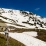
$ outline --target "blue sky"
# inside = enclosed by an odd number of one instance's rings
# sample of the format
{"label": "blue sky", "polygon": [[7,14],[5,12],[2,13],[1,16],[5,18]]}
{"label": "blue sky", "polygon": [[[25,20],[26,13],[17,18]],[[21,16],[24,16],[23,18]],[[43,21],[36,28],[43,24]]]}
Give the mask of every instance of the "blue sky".
{"label": "blue sky", "polygon": [[46,17],[46,0],[0,0],[0,8],[8,8],[12,9],[23,10],[32,12],[43,17]]}

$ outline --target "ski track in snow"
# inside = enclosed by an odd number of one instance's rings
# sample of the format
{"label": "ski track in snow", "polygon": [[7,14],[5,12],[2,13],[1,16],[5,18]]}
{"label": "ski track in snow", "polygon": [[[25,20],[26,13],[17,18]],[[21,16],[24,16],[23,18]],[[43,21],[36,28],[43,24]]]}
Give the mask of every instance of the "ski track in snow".
{"label": "ski track in snow", "polygon": [[[25,33],[27,32],[19,33],[14,32],[16,33],[11,33],[10,31],[9,36],[12,37],[14,39],[18,40],[19,41],[25,45],[26,46],[46,46],[46,42],[40,40],[35,38],[31,35],[34,35],[32,33],[34,33],[35,36],[36,35],[38,34],[35,34],[36,32],[32,32],[28,33],[30,32]],[[4,34],[4,32],[0,32],[2,34]],[[28,35],[27,36],[27,34],[28,34]]]}

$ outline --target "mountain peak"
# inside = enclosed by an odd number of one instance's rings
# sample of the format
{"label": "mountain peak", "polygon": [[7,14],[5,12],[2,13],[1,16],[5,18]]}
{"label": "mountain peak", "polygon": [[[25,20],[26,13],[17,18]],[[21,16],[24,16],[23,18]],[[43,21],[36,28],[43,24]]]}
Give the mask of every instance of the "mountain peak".
{"label": "mountain peak", "polygon": [[[45,22],[46,18],[42,18],[41,16],[34,14],[32,12],[21,10],[16,10],[10,9],[0,8],[0,22],[1,24],[3,20],[3,23],[7,24],[4,26],[8,25],[6,26],[12,26],[16,28],[36,28],[36,27],[40,29],[45,29],[46,27],[46,20]],[[1,25],[0,24],[0,26],[1,26]]]}

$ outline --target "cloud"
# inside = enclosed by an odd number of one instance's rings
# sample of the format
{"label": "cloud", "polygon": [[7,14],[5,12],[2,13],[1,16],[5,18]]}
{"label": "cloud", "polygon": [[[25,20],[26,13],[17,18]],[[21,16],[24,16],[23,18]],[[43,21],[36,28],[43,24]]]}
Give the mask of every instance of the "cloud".
{"label": "cloud", "polygon": [[41,8],[37,8],[35,10],[37,11]]}

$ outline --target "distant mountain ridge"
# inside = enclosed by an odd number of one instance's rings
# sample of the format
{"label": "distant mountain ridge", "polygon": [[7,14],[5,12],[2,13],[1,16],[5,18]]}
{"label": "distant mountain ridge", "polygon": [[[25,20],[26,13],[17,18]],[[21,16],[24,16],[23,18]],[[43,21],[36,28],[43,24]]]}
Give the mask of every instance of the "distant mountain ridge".
{"label": "distant mountain ridge", "polygon": [[[16,28],[29,28],[27,29],[32,28],[36,28],[36,27],[40,29],[46,29],[46,18],[44,18],[38,15],[32,13],[32,12],[21,10],[16,10],[3,8],[0,8],[0,23],[1,23],[5,24],[3,23],[7,24],[4,26],[12,26]],[[1,26],[1,25],[0,24],[0,26]],[[3,25],[2,24],[2,26],[3,26]]]}

